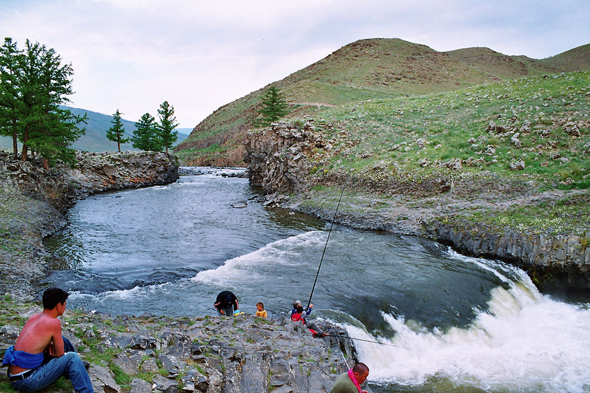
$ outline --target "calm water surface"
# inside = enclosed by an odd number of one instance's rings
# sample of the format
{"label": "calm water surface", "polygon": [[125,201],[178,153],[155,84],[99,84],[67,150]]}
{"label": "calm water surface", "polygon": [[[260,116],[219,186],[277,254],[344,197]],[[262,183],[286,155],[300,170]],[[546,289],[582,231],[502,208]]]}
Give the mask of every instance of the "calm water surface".
{"label": "calm water surface", "polygon": [[[495,261],[464,257],[440,245],[414,238],[334,227],[313,296],[314,316],[343,324],[352,337],[381,343],[356,341],[360,357],[372,369],[369,379],[373,390],[383,392],[590,392],[590,314],[588,303],[568,304],[539,293],[522,271]],[[263,301],[270,316],[288,313],[294,299],[308,300],[330,226],[317,219],[279,209],[264,209],[258,189],[251,187],[246,179],[220,177],[220,169],[209,174],[183,177],[171,185],[97,195],[80,202],[69,211],[69,227],[45,243],[61,257],[48,281],[73,292],[67,304],[116,314],[215,315],[212,304],[218,291],[229,289],[237,294],[243,312],[254,313],[257,301]]]}

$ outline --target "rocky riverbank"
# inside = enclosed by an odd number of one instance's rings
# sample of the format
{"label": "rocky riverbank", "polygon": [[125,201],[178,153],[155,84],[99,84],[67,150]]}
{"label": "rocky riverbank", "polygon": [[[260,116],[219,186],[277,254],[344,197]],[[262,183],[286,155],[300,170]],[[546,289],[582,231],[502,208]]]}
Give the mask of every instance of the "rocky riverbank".
{"label": "rocky riverbank", "polygon": [[[544,190],[531,180],[503,177],[484,169],[477,171],[462,171],[461,162],[455,167],[435,172],[429,177],[416,178],[412,173],[395,172],[387,173],[385,165],[378,163],[359,172],[345,173],[329,169],[331,157],[348,155],[355,142],[350,139],[345,130],[335,128],[319,132],[311,120],[303,124],[277,122],[272,127],[249,133],[246,144],[246,160],[251,184],[261,186],[266,195],[268,205],[275,204],[355,228],[390,231],[395,233],[419,236],[447,244],[464,254],[502,260],[524,268],[542,289],[559,288],[590,291],[590,259],[589,222],[575,214],[575,206],[585,207],[590,197],[588,190]],[[546,228],[543,221],[529,225],[518,221],[519,209],[528,206],[543,206],[538,215],[555,217],[555,224]],[[482,216],[508,215],[501,226],[478,221]],[[561,212],[557,207],[570,204],[570,213]],[[325,140],[324,134],[334,135],[332,140]],[[568,221],[568,228],[560,224]]]}
{"label": "rocky riverbank", "polygon": [[63,213],[77,201],[95,193],[126,188],[133,188],[175,182],[178,177],[178,167],[173,156],[163,153],[147,152],[99,153],[77,152],[77,165],[73,168],[66,166],[44,169],[41,161],[33,160],[23,162],[4,152],[0,152],[0,294],[10,292],[20,297],[29,298],[32,293],[31,282],[43,278],[49,257],[43,247],[42,239],[62,227],[65,223]]}
{"label": "rocky riverbank", "polygon": [[[342,328],[320,322],[330,335],[322,339],[314,338],[303,325],[291,322],[287,314],[273,319],[256,318],[252,316],[176,318],[149,316],[112,316],[81,310],[68,310],[62,318],[63,332],[77,348],[83,358],[91,363],[89,372],[96,393],[201,392],[206,393],[263,392],[329,392],[336,376],[353,364],[356,357],[351,340]],[[42,239],[65,224],[63,213],[76,201],[98,192],[127,188],[170,183],[177,179],[179,170],[173,157],[160,153],[118,153],[113,154],[79,153],[77,167],[44,169],[41,162],[13,160],[8,154],[0,153],[0,290],[0,300],[3,312],[0,316],[0,353],[15,341],[27,318],[41,309],[34,303],[32,283],[43,278],[50,256],[44,251]],[[72,392],[71,384],[63,379],[47,387],[41,393]],[[0,373],[0,392],[12,392],[5,373]],[[235,170],[235,176],[243,176],[243,170]]]}
{"label": "rocky riverbank", "polygon": [[[89,372],[96,393],[140,393],[163,392],[244,393],[277,392],[281,393],[318,392],[329,392],[336,376],[352,365],[356,356],[350,340],[345,331],[335,326],[324,324],[329,330],[329,336],[322,339],[314,338],[302,324],[291,322],[288,316],[272,319],[258,318],[251,315],[241,315],[234,317],[213,317],[177,318],[146,316],[124,316],[112,317],[98,313],[79,310],[68,310],[62,319],[64,333],[78,349],[83,359],[92,363]],[[2,297],[2,308],[7,311],[0,318],[0,348],[13,344],[27,316],[40,311],[38,306],[16,302],[9,297]],[[63,379],[44,390],[42,393],[71,392],[71,384]],[[0,373],[0,391],[11,392],[5,373]]]}

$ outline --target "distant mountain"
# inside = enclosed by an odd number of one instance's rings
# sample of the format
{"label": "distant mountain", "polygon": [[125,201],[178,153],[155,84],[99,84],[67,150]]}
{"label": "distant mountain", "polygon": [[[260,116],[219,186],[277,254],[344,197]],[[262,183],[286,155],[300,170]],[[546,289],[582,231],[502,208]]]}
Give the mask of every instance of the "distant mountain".
{"label": "distant mountain", "polygon": [[[83,115],[86,113],[88,117],[87,124],[82,126],[86,129],[86,134],[72,145],[74,149],[94,152],[117,151],[117,144],[109,140],[106,136],[106,130],[112,126],[113,116],[95,112],[84,109],[69,107],[64,107],[69,109],[74,115]],[[122,120],[125,130],[125,137],[131,137],[135,128],[135,122],[127,120]],[[192,129],[186,128],[184,129],[177,129],[178,133],[178,139],[177,144],[185,140]],[[12,139],[5,137],[0,137],[0,148],[8,149],[12,149]],[[121,150],[139,150],[134,148],[131,143],[121,144]]]}
{"label": "distant mountain", "polygon": [[341,48],[319,61],[282,79],[219,108],[195,127],[187,139],[176,147],[175,153],[184,164],[199,165],[241,165],[244,154],[243,141],[257,116],[262,94],[267,87],[273,85],[281,89],[291,107],[289,118],[300,118],[306,115],[315,116],[327,107],[373,99],[413,96],[461,89],[476,85],[529,76],[584,70],[590,70],[590,45],[582,46],[553,57],[539,60],[521,56],[510,56],[485,48],[469,48],[446,52],[438,52],[427,46],[396,39],[367,39],[354,42]]}

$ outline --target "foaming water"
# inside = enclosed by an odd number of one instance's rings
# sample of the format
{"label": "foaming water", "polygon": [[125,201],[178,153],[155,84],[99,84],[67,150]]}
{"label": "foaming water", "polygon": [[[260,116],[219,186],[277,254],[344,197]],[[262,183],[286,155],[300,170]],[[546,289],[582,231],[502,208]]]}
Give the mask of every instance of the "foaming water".
{"label": "foaming water", "polygon": [[[406,388],[419,386],[425,391],[453,391],[461,386],[489,392],[579,392],[590,391],[590,329],[590,311],[586,308],[555,301],[539,293],[527,276],[521,271],[497,264],[498,270],[510,271],[519,277],[518,281],[511,281],[510,288],[497,287],[492,290],[488,311],[478,313],[471,325],[465,328],[454,327],[446,331],[436,330],[430,331],[414,321],[407,321],[402,317],[383,315],[396,334],[392,339],[379,339],[384,345],[359,341],[355,342],[360,359],[371,365],[370,380],[384,385],[383,391],[402,391]],[[378,340],[357,326],[347,326],[351,337],[374,341]]]}

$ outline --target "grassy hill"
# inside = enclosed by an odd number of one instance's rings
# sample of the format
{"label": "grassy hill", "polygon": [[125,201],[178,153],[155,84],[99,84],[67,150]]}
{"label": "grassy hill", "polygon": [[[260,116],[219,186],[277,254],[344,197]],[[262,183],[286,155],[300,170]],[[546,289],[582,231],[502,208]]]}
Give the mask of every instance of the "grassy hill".
{"label": "grassy hill", "polygon": [[548,189],[590,189],[590,70],[549,76],[536,76],[479,85],[456,91],[398,98],[376,99],[324,109],[316,122],[333,149],[331,153],[317,151],[317,171],[324,174],[336,171],[374,180],[374,188],[388,188],[383,179],[410,176],[416,181],[453,170],[459,173],[479,173],[484,170],[509,178],[528,179]]}
{"label": "grassy hill", "polygon": [[[86,113],[88,117],[87,124],[83,126],[86,130],[86,134],[73,144],[72,148],[79,150],[95,152],[117,151],[117,144],[109,140],[106,136],[106,130],[112,126],[113,116],[78,108],[67,107],[74,115],[83,115]],[[123,119],[122,121],[125,128],[125,137],[131,137],[135,128],[135,122]],[[12,138],[0,137],[0,149],[12,149]],[[189,129],[176,129],[179,131],[177,144],[181,142],[188,137]],[[121,150],[139,150],[134,148],[131,143],[121,144]]]}
{"label": "grassy hill", "polygon": [[[584,46],[548,59],[538,60],[522,56],[508,56],[486,48],[470,48],[447,52],[438,52],[426,46],[412,43],[398,39],[370,39],[355,42],[345,46],[317,62],[272,84],[281,88],[293,110],[287,118],[300,118],[304,116],[317,116],[327,108],[370,100],[422,95],[463,89],[472,86],[522,77],[590,69],[588,57],[590,46]],[[177,146],[175,153],[183,163],[203,165],[242,165],[243,143],[247,130],[252,128],[252,120],[256,118],[264,87],[218,109],[195,127],[189,137]]]}

